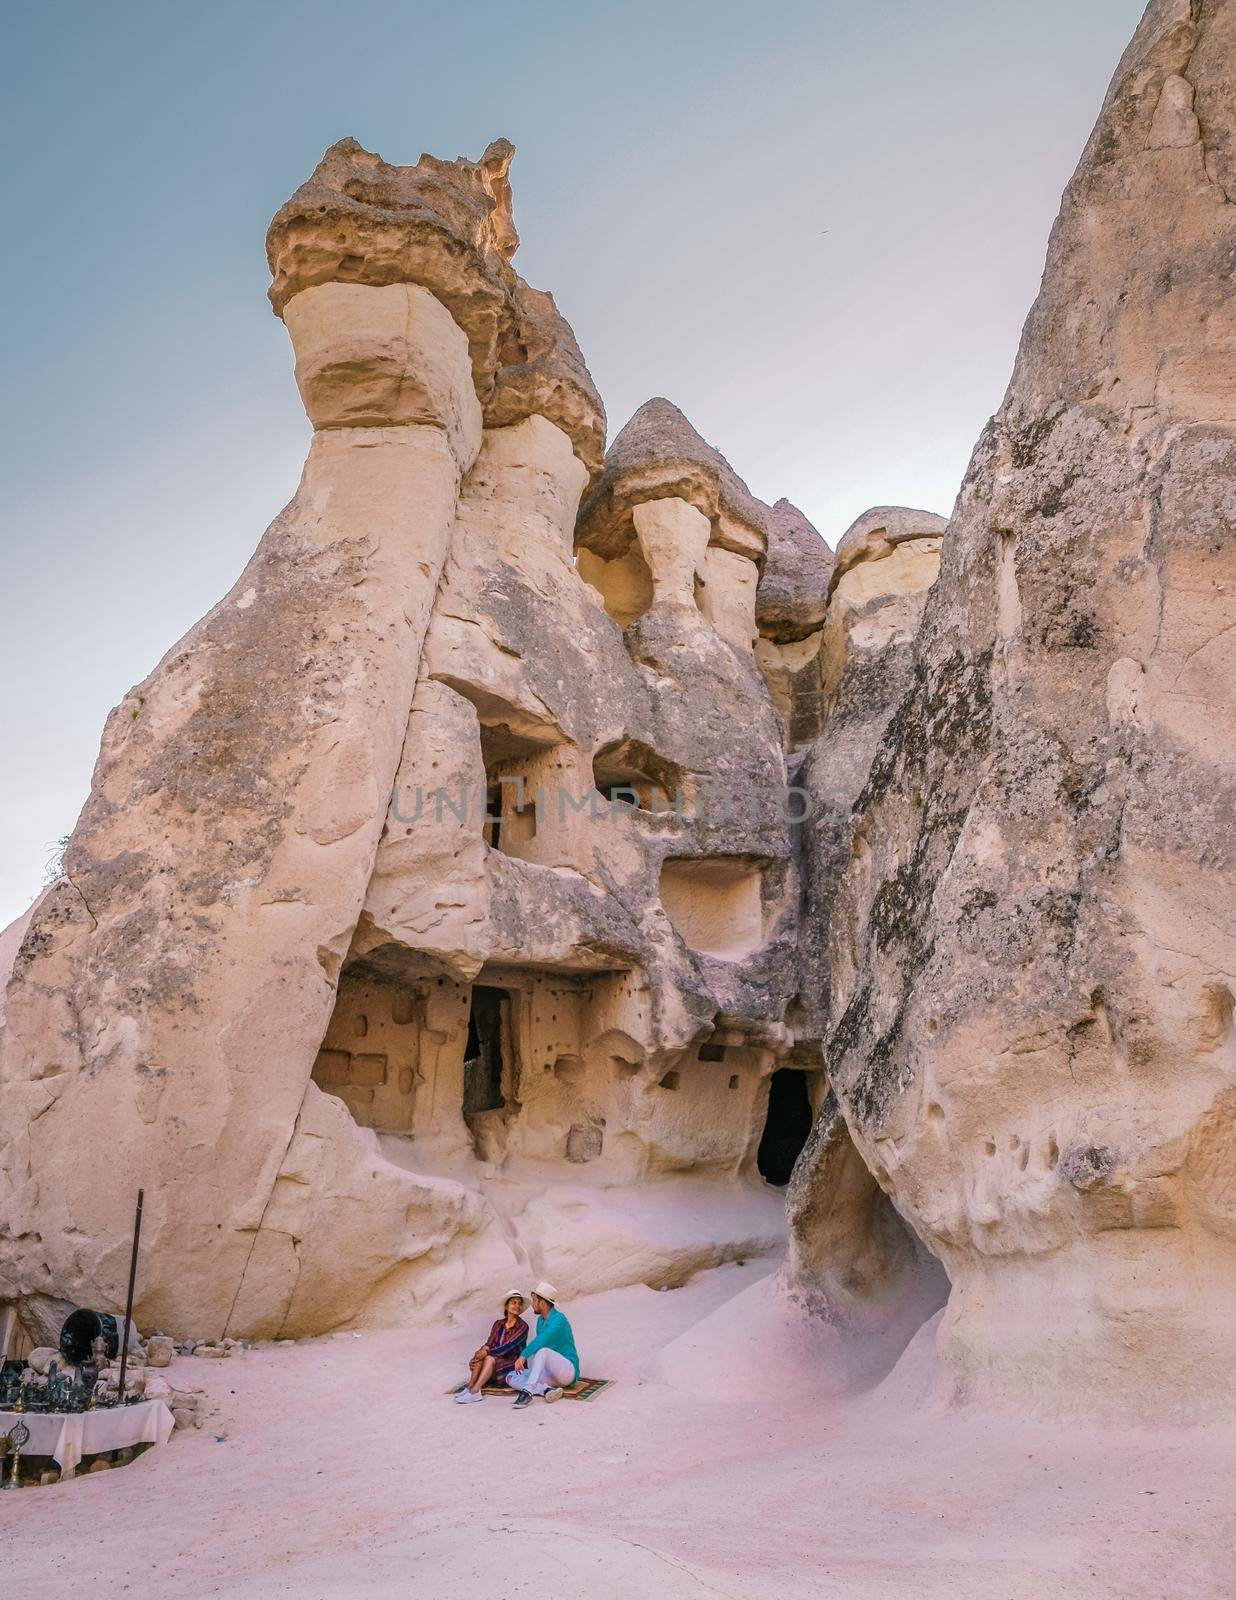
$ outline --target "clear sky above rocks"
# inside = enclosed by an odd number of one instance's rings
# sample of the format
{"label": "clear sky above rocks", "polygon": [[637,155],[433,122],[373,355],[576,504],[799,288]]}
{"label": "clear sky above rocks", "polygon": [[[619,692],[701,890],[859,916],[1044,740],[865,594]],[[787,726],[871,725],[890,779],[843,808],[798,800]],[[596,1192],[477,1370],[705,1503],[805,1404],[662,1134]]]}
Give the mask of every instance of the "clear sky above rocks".
{"label": "clear sky above rocks", "polygon": [[623,5],[274,0],[181,5],[49,1],[5,8],[0,114],[5,125],[7,247],[0,258],[7,358],[0,369],[0,446],[6,489],[0,533],[0,927],[36,894],[51,844],[74,825],[107,711],[232,584],[267,523],[292,494],[308,439],[284,329],[267,308],[263,235],[270,217],[334,140],[348,133],[393,162],[479,153],[493,136],[512,138],[520,272],[554,294],[574,328],[609,411],[611,436],[650,394],[672,398],[763,498],[791,497],[832,542],[871,503],[909,503],[948,513],[978,431],[1001,398],[1059,199],[1141,7],[1139,0],[931,0],[629,1]]}

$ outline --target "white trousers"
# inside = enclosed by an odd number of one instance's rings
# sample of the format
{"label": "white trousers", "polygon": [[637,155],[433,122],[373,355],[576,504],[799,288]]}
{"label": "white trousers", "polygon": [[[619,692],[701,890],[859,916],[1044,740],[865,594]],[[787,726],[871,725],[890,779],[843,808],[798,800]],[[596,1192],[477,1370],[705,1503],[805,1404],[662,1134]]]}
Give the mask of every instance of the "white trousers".
{"label": "white trousers", "polygon": [[510,1371],[506,1377],[506,1384],[532,1395],[543,1395],[549,1387],[568,1385],[574,1381],[575,1373],[571,1363],[566,1357],[555,1351],[544,1348],[535,1352],[524,1371]]}

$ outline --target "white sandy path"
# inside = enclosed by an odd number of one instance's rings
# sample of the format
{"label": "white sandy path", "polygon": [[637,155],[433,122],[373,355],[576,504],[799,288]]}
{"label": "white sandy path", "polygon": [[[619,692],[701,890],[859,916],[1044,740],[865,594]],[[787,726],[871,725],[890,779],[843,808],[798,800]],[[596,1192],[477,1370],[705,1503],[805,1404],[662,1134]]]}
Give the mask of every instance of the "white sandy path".
{"label": "white sandy path", "polygon": [[[208,1385],[221,1407],[211,1425],[120,1471],[0,1499],[3,1593],[34,1600],[79,1593],[83,1584],[134,1600],[253,1600],[554,1595],[556,1600],[843,1597],[847,1600],[1011,1600],[1067,1593],[1070,1600],[1232,1596],[1236,1446],[1230,1433],[1083,1430],[942,1414],[915,1403],[930,1342],[912,1352],[886,1392],[854,1402],[827,1398],[828,1372],[808,1386],[773,1338],[762,1362],[759,1401],[744,1397],[742,1371],[716,1370],[714,1383],[682,1385],[681,1355],[714,1360],[718,1320],[657,1354],[769,1269],[765,1264],[717,1270],[670,1294],[631,1288],[570,1306],[587,1366],[621,1380],[593,1404],[456,1406],[441,1393],[484,1330],[432,1337],[394,1333],[350,1335],[213,1362],[178,1359],[172,1376]],[[730,1315],[749,1321],[748,1295]]]}

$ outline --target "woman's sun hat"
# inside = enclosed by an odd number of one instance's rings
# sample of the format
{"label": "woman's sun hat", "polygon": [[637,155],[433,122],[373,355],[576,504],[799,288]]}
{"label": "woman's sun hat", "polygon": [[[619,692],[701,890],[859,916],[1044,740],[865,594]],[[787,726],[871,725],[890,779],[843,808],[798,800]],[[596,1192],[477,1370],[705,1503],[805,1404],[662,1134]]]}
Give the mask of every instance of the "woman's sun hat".
{"label": "woman's sun hat", "polygon": [[521,1310],[526,1303],[527,1297],[523,1291],[510,1288],[504,1294],[502,1300],[502,1309],[505,1312],[508,1303],[512,1298],[519,1299]]}
{"label": "woman's sun hat", "polygon": [[555,1305],[558,1297],[558,1292],[554,1286],[542,1279],[531,1292],[535,1295]]}

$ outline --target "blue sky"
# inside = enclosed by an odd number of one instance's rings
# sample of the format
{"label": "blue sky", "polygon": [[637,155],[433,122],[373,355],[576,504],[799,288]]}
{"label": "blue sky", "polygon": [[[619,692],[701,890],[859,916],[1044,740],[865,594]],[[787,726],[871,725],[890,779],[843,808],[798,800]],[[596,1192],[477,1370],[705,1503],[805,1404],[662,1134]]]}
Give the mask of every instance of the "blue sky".
{"label": "blue sky", "polygon": [[1141,7],[1136,0],[1042,0],[1020,7],[975,0],[768,0],[762,5],[666,0],[618,5],[349,3],[45,4],[6,8],[0,103],[5,135],[8,247],[0,257],[7,357],[0,371],[0,444],[6,488],[0,532],[0,927],[37,892],[50,842],[70,830],[86,792],[105,713],[232,583],[270,519],[292,494],[308,439],[285,332],[267,308],[263,235],[270,217],[335,139],[349,133],[393,162],[477,153],[498,134],[517,144],[513,178],[522,275],[553,294],[574,328],[609,411],[611,436],[646,397],[661,393],[678,403],[764,499],[793,498],[832,542],[871,503],[910,503],[948,512],[979,429],[1001,399],[1059,199]]}

